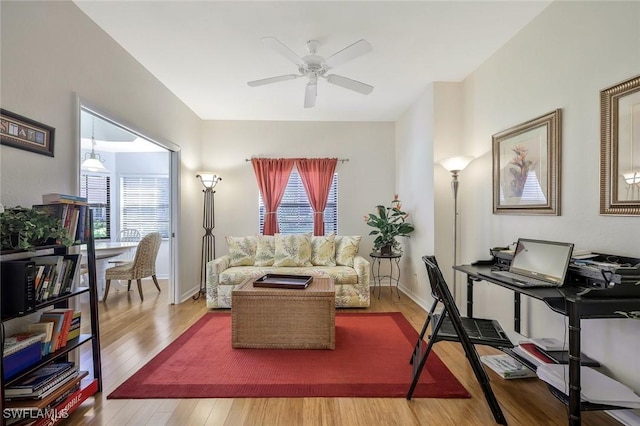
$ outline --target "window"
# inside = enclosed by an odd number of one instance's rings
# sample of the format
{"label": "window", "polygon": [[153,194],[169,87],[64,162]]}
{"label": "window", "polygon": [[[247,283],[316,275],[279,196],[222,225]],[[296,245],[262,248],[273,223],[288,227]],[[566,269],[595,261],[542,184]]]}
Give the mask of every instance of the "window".
{"label": "window", "polygon": [[88,175],[82,174],[81,181],[80,195],[87,198],[88,203],[93,214],[94,239],[110,239],[110,176]]}
{"label": "window", "polygon": [[147,176],[122,176],[120,187],[121,196],[120,217],[120,229],[137,229],[142,236],[152,232],[159,232],[164,239],[169,237],[170,208],[169,197],[169,177],[165,175],[161,176],[145,175]]}
{"label": "window", "polygon": [[[298,172],[294,169],[291,174],[281,203],[278,209],[278,217],[280,233],[285,234],[292,234],[313,232],[313,211],[308,199],[303,183]],[[327,203],[324,213],[325,234],[333,232],[337,234],[337,173],[335,173],[332,181]],[[259,198],[259,228],[261,234],[264,226],[265,209],[261,195]]]}

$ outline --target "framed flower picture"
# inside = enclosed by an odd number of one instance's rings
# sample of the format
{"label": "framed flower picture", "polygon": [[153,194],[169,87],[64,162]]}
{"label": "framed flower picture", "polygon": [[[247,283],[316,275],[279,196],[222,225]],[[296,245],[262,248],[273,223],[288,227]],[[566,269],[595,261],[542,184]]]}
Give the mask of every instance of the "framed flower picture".
{"label": "framed flower picture", "polygon": [[559,166],[561,158],[561,109],[554,111],[503,131],[492,136],[493,176],[493,214],[548,215],[560,215],[560,185]]}

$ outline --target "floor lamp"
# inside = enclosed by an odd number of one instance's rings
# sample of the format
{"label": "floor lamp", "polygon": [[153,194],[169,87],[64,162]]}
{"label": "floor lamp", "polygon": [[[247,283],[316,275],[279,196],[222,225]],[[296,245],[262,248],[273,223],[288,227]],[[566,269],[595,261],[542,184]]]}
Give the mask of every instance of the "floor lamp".
{"label": "floor lamp", "polygon": [[[457,223],[458,214],[457,203],[457,195],[459,182],[458,179],[459,174],[474,158],[470,156],[453,156],[442,159],[438,163],[452,174],[452,178],[451,185],[453,193],[454,203],[453,240],[453,258],[452,265],[457,265],[457,249],[458,241],[457,232],[458,228]],[[456,274],[454,269],[453,276],[453,286],[454,300],[457,300],[457,295]]]}
{"label": "floor lamp", "polygon": [[215,237],[212,232],[215,226],[214,201],[215,187],[222,177],[212,172],[200,172],[196,177],[200,179],[204,188],[203,191],[204,195],[203,214],[203,226],[205,233],[202,238],[201,272],[200,281],[200,287],[199,292],[192,297],[195,300],[199,299],[200,295],[206,293],[206,267],[207,263],[215,258]]}

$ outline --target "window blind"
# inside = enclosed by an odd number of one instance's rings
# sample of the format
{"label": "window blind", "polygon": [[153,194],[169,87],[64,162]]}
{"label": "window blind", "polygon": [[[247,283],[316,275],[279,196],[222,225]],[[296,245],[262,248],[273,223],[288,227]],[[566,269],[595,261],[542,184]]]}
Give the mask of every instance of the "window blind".
{"label": "window blind", "polygon": [[169,193],[170,195],[169,177],[165,175],[159,176],[125,176],[121,176],[120,187],[120,229],[137,229],[142,236],[152,232],[159,232],[163,238],[169,238],[170,212]]}
{"label": "window blind", "polygon": [[[294,169],[291,174],[281,203],[277,212],[280,233],[285,234],[292,234],[313,232],[313,210],[308,200],[304,186],[298,172]],[[326,207],[324,211],[324,222],[326,234],[333,232],[337,234],[337,173],[334,173]],[[259,232],[262,233],[264,228],[265,207],[261,196],[259,196]]]}
{"label": "window blind", "polygon": [[87,198],[88,204],[93,214],[94,235],[94,239],[110,239],[111,204],[110,195],[110,176],[90,175],[82,174],[81,181],[80,195]]}

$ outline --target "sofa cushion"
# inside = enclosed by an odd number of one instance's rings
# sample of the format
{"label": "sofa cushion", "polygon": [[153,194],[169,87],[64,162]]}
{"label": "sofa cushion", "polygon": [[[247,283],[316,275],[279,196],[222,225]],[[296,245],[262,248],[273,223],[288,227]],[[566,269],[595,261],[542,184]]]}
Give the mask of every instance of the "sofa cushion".
{"label": "sofa cushion", "polygon": [[257,240],[257,246],[254,266],[272,266],[274,262],[275,250],[275,237],[270,235],[258,235]]}
{"label": "sofa cushion", "polygon": [[335,233],[330,233],[329,235],[319,236],[313,236],[311,240],[311,263],[315,266],[336,266],[335,251]]}
{"label": "sofa cushion", "polygon": [[354,285],[358,284],[358,277],[355,269],[343,266],[325,267],[265,267],[243,266],[237,267],[230,267],[219,274],[219,285],[239,285],[247,279],[260,277],[267,273],[280,274],[307,275],[317,276],[328,275],[334,279],[335,284],[349,284]]}
{"label": "sofa cushion", "polygon": [[257,236],[246,236],[240,237],[230,236],[226,236],[225,239],[229,247],[230,266],[247,266],[254,265],[255,259],[257,240]]}
{"label": "sofa cushion", "polygon": [[354,259],[359,250],[359,244],[361,240],[361,236],[336,236],[335,240],[336,250],[336,265],[343,266],[353,267],[354,263]]}
{"label": "sofa cushion", "polygon": [[275,250],[273,266],[278,267],[312,266],[311,261],[311,233],[305,234],[275,234]]}

